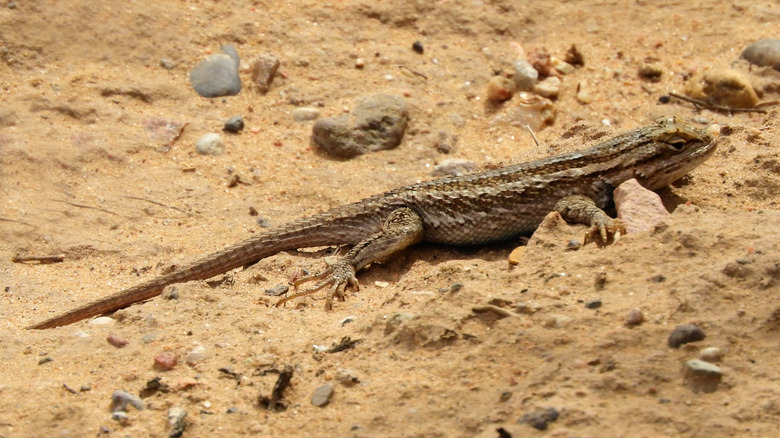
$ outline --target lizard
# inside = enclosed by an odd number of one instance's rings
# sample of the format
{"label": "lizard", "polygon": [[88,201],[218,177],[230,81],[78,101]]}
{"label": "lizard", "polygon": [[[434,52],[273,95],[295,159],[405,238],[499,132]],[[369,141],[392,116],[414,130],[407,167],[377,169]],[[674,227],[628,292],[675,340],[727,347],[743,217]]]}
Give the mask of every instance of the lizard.
{"label": "lizard", "polygon": [[[588,235],[599,235],[605,242],[611,234],[618,238],[625,229],[618,219],[613,219],[604,212],[611,201],[613,189],[626,180],[634,178],[647,189],[657,190],[684,176],[712,155],[717,143],[714,135],[677,117],[664,116],[647,125],[626,132],[586,149],[476,173],[443,177],[399,188],[296,220],[235,244],[175,270],[33,325],[27,329],[45,329],[69,324],[91,317],[106,314],[159,295],[167,285],[209,278],[255,262],[283,251],[312,247],[352,245],[351,249],[320,273],[306,276],[294,282],[296,292],[279,300],[275,305],[327,288],[325,308],[330,310],[334,298],[343,299],[347,285],[359,289],[356,273],[371,263],[381,261],[409,246],[423,241],[456,245],[480,245],[509,239],[533,232],[549,212],[558,210],[566,221],[589,225]],[[305,282],[316,282],[303,290],[296,290]]]}

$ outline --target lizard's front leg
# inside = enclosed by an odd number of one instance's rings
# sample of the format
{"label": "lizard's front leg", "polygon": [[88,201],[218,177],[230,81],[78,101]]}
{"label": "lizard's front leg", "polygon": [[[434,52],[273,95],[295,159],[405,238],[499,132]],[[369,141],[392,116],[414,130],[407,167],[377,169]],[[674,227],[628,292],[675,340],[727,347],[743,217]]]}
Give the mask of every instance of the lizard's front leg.
{"label": "lizard's front leg", "polygon": [[331,264],[323,272],[304,277],[294,282],[296,288],[302,283],[314,280],[320,280],[311,287],[281,299],[276,303],[276,307],[295,298],[312,294],[325,287],[331,286],[326,298],[325,308],[329,310],[332,306],[333,297],[343,298],[343,292],[348,284],[358,289],[360,284],[355,276],[356,272],[373,262],[384,260],[391,255],[411,245],[422,241],[424,233],[422,219],[414,210],[404,207],[393,211],[388,217],[380,231],[370,236],[353,247],[348,253]]}
{"label": "lizard's front leg", "polygon": [[618,219],[614,219],[610,217],[600,208],[596,204],[591,198],[579,195],[574,195],[562,199],[556,204],[555,208],[566,221],[590,225],[589,229],[586,233],[583,243],[587,243],[592,236],[597,233],[600,235],[602,242],[606,243],[610,234],[614,235],[614,240],[617,241],[621,235],[626,233],[625,225]]}

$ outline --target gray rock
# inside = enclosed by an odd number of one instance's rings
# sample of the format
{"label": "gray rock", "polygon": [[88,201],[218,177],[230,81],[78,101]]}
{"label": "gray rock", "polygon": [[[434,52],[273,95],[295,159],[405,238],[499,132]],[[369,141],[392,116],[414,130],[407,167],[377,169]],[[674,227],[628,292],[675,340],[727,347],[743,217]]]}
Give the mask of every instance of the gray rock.
{"label": "gray rock", "polygon": [[328,404],[333,394],[334,390],[333,386],[329,384],[325,384],[317,388],[313,394],[311,400],[312,405],[319,407],[324,406]]}
{"label": "gray rock", "polygon": [[676,327],[670,335],[668,339],[668,345],[673,348],[679,348],[681,345],[702,340],[706,337],[705,333],[697,326],[692,324],[684,324]]}
{"label": "gray rock", "polygon": [[751,63],[760,66],[771,66],[776,70],[780,71],[780,39],[763,39],[754,42],[744,49],[741,55],[741,58],[745,59]]}
{"label": "gray rock", "polygon": [[186,427],[185,419],[187,415],[186,411],[181,408],[177,407],[173,407],[168,410],[168,421],[172,428],[169,434],[169,438],[178,438],[182,436]]}
{"label": "gray rock", "polygon": [[551,422],[555,422],[558,418],[560,414],[558,410],[554,408],[547,408],[547,409],[525,414],[519,421],[519,423],[527,423],[536,429],[541,431],[546,430]]}
{"label": "gray rock", "polygon": [[289,286],[288,286],[284,284],[279,284],[271,288],[265,290],[264,294],[268,296],[280,296],[286,294],[289,290]]}
{"label": "gray rock", "polygon": [[296,108],[296,109],[292,111],[292,116],[295,121],[307,121],[314,120],[320,117],[320,112],[317,108],[307,107]]}
{"label": "gray rock", "polygon": [[515,71],[514,74],[513,79],[517,87],[517,91],[532,91],[538,79],[538,73],[527,60],[522,59],[514,62],[513,66]]}
{"label": "gray rock", "polygon": [[168,70],[170,70],[176,67],[176,63],[173,61],[167,58],[161,58],[159,62],[162,67]]}
{"label": "gray rock", "polygon": [[227,45],[221,47],[223,53],[210,55],[207,59],[198,64],[190,73],[190,82],[197,93],[202,96],[210,98],[235,95],[241,91],[242,85],[238,72],[238,68],[240,60],[237,51],[233,46]]}
{"label": "gray rock", "polygon": [[112,395],[112,412],[127,412],[127,406],[130,405],[134,407],[138,410],[143,410],[143,404],[142,400],[138,397],[127,392],[120,390],[115,390]]}
{"label": "gray rock", "polygon": [[259,55],[252,65],[252,80],[258,88],[261,93],[266,93],[270,88],[271,83],[280,65],[280,61],[275,55],[268,53]]}
{"label": "gray rock", "polygon": [[395,96],[380,94],[365,99],[348,115],[320,119],[313,125],[313,140],[325,151],[332,156],[344,158],[351,158],[365,153],[394,148],[400,144],[408,122],[408,110],[406,104],[402,98]]}
{"label": "gray rock", "polygon": [[723,375],[722,369],[714,364],[697,359],[693,359],[686,362],[683,370],[685,383],[689,385],[693,391],[697,392],[701,391],[707,393],[714,392],[720,383]]}
{"label": "gray rock", "polygon": [[229,132],[235,133],[239,132],[244,129],[244,119],[240,116],[233,116],[224,123],[223,130]]}
{"label": "gray rock", "polygon": [[196,143],[196,151],[201,154],[206,155],[221,155],[224,151],[224,143],[220,135],[215,133],[207,133],[200,137]]}

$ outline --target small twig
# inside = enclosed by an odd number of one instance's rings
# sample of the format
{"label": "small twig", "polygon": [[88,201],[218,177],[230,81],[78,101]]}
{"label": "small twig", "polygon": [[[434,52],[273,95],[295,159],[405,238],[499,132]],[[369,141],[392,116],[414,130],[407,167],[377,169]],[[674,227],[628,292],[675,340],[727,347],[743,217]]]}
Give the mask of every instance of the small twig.
{"label": "small twig", "polygon": [[35,228],[36,226],[30,224],[22,221],[12,219],[4,218],[0,217],[0,221],[7,222],[17,223]]}
{"label": "small twig", "polygon": [[24,256],[19,254],[17,254],[12,258],[12,262],[17,263],[33,263],[44,264],[59,263],[64,261],[65,255],[60,254],[58,255],[41,256],[27,255]]}
{"label": "small twig", "polygon": [[529,125],[527,124],[522,126],[527,129],[532,136],[533,139],[537,147],[541,146],[540,145],[538,140],[533,130],[530,126],[531,125]]}
{"label": "small twig", "polygon": [[415,70],[412,69],[404,65],[400,65],[399,68],[406,70],[414,75],[418,76],[426,80],[429,78],[424,74]]}
{"label": "small twig", "polygon": [[123,195],[124,198],[131,199],[148,202],[152,204],[167,208],[176,210],[185,214],[190,215],[188,212],[180,208],[172,206],[167,205],[156,201],[145,198],[128,195]]}
{"label": "small twig", "polygon": [[113,215],[122,217],[126,217],[117,213],[104,209],[97,207],[74,203],[69,201],[57,200],[55,198],[54,202],[59,202],[76,207],[81,208],[87,209],[91,209],[99,211]]}
{"label": "small twig", "polygon": [[750,108],[738,108],[720,105],[703,100],[682,95],[670,91],[669,96],[691,103],[698,107],[702,107],[711,110],[725,112],[747,112],[766,113],[766,111],[760,107],[777,104],[777,102],[766,102]]}

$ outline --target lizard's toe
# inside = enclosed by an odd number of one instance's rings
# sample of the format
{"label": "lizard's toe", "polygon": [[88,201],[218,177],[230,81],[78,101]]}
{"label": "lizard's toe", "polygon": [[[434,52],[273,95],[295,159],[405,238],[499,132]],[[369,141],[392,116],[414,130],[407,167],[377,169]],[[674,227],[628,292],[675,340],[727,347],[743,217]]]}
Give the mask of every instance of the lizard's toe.
{"label": "lizard's toe", "polygon": [[328,310],[332,308],[332,302],[334,297],[343,300],[346,287],[350,285],[358,289],[359,285],[354,267],[345,259],[341,259],[331,264],[323,271],[319,273],[306,276],[296,280],[293,284],[296,290],[302,284],[311,281],[318,280],[314,285],[303,290],[298,291],[291,295],[278,300],[276,304],[277,307],[286,302],[301,297],[311,295],[324,288],[330,286],[329,290],[326,296],[325,308]]}

